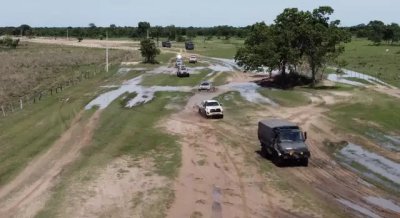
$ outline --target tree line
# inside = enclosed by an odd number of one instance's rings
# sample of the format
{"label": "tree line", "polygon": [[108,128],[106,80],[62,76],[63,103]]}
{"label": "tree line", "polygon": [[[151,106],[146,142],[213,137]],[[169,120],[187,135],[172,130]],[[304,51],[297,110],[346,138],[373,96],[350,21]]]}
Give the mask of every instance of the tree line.
{"label": "tree line", "polygon": [[250,26],[246,27],[219,26],[211,27],[177,27],[173,25],[165,26],[151,26],[149,22],[142,21],[136,26],[119,26],[112,24],[108,27],[97,27],[94,23],[90,23],[87,27],[31,27],[28,25],[24,24],[18,27],[0,27],[0,35],[22,36],[33,37],[68,37],[66,36],[78,38],[80,37],[84,38],[103,39],[107,36],[114,38],[120,38],[124,37],[129,38],[141,38],[147,34],[152,38],[166,38],[170,40],[174,40],[181,41],[187,39],[192,39],[198,36],[211,37],[219,37],[224,39],[228,39],[232,37],[237,37],[241,38],[245,37]]}
{"label": "tree line", "polygon": [[392,44],[397,43],[400,41],[400,28],[399,24],[396,23],[386,24],[384,22],[376,20],[372,20],[374,21],[371,21],[367,24],[361,24],[351,27],[348,28],[351,33],[355,36],[359,38],[366,38],[373,42],[374,44],[378,45],[382,43]]}

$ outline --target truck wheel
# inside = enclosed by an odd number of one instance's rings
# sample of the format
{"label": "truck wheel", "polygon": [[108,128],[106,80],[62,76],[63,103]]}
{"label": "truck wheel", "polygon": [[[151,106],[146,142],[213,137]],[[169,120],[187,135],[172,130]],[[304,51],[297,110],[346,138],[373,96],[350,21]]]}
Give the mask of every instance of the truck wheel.
{"label": "truck wheel", "polygon": [[277,166],[279,167],[283,165],[283,161],[281,157],[280,157],[276,154],[275,153],[273,160],[273,161],[276,165]]}
{"label": "truck wheel", "polygon": [[308,158],[306,158],[302,160],[301,163],[302,166],[308,167]]}
{"label": "truck wheel", "polygon": [[264,144],[262,142],[261,144],[261,155],[262,157],[267,158],[268,156],[268,152]]}

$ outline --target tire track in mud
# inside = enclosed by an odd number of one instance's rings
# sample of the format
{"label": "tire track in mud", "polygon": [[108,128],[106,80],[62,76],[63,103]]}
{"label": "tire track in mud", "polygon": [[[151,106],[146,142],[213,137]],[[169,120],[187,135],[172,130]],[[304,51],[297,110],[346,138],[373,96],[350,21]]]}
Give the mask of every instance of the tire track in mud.
{"label": "tire track in mud", "polygon": [[7,217],[33,217],[44,207],[51,194],[51,189],[56,186],[64,169],[78,158],[81,149],[90,144],[94,130],[99,120],[101,110],[97,110],[86,122],[82,121],[83,110],[76,116],[68,130],[64,132],[56,142],[47,151],[30,162],[27,167],[12,180],[0,189],[0,215]]}
{"label": "tire track in mud", "polygon": [[[219,90],[214,93],[198,93],[190,99],[186,106],[184,111],[174,115],[166,122],[166,127],[168,131],[182,136],[182,153],[183,165],[178,180],[175,185],[176,195],[175,201],[169,212],[169,217],[190,217],[193,212],[199,212],[205,217],[233,217],[242,214],[244,215],[239,217],[250,217],[247,213],[247,203],[244,186],[241,177],[241,173],[232,157],[228,154],[227,149],[222,141],[220,143],[214,133],[215,129],[210,123],[196,113],[194,106],[202,100],[214,98],[226,91]],[[196,164],[197,157],[201,157],[205,164]],[[199,199],[190,199],[197,195]]]}
{"label": "tire track in mud", "polygon": [[[322,149],[323,141],[328,138],[332,141],[340,141],[344,139],[332,131],[332,125],[327,117],[322,114],[330,110],[329,109],[320,107],[324,103],[315,103],[293,111],[286,109],[284,113],[279,114],[275,113],[274,115],[285,118],[289,120],[297,123],[305,129],[311,132],[308,142],[309,143],[312,156],[310,160],[310,164],[308,168],[281,168],[280,174],[285,177],[294,175],[302,180],[304,184],[310,184],[313,189],[324,199],[331,202],[339,207],[345,207],[339,204],[338,199],[345,199],[354,202],[362,207],[372,211],[377,211],[377,213],[383,217],[396,217],[397,215],[391,211],[380,209],[373,205],[366,203],[364,198],[370,196],[386,196],[387,194],[375,187],[366,186],[358,175],[348,170],[340,165]],[[311,128],[311,126],[315,127],[318,131]],[[333,99],[334,103],[337,100]]]}

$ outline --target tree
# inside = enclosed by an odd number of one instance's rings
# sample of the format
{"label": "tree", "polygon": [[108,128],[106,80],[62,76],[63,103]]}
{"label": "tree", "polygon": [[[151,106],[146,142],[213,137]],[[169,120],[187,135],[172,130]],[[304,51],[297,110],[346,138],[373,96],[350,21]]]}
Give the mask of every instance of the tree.
{"label": "tree", "polygon": [[19,45],[20,39],[12,39],[11,37],[7,36],[3,38],[0,38],[0,46],[3,46],[8,48],[12,48],[14,49]]}
{"label": "tree", "polygon": [[286,9],[276,19],[274,24],[268,27],[263,23],[258,23],[252,26],[244,43],[244,47],[239,49],[235,57],[236,62],[247,70],[253,70],[262,67],[268,67],[270,71],[278,68],[285,79],[286,69],[294,67],[306,60],[311,69],[313,85],[316,83],[316,75],[320,68],[324,66],[329,61],[336,58],[343,50],[342,42],[348,42],[351,36],[344,30],[338,27],[340,21],[335,21],[329,22],[329,15],[333,14],[333,9],[329,7],[320,7],[312,12],[306,11],[300,11],[296,8]]}
{"label": "tree", "polygon": [[21,36],[25,36],[27,32],[28,32],[32,29],[31,28],[30,26],[26,24],[22,24],[19,28],[19,33]]}
{"label": "tree", "polygon": [[151,27],[149,22],[142,22],[144,21],[138,23],[138,34],[140,37],[145,38],[147,36],[147,32],[150,28]]}
{"label": "tree", "polygon": [[146,58],[145,59],[144,63],[156,63],[155,57],[160,54],[160,50],[158,49],[153,41],[149,39],[143,39],[140,44],[141,46],[140,50],[141,52],[142,57]]}
{"label": "tree", "polygon": [[155,37],[157,41],[157,46],[159,46],[159,39],[163,32],[163,28],[160,26],[156,26],[154,27],[152,32]]}
{"label": "tree", "polygon": [[328,17],[335,11],[330,7],[326,6],[324,7],[319,7],[318,9],[314,9],[311,15],[310,19],[308,19],[304,26],[302,34],[305,37],[302,41],[303,46],[302,51],[306,56],[309,65],[311,69],[312,77],[312,86],[314,86],[316,81],[316,75],[320,68],[324,66],[328,61],[336,59],[344,50],[344,46],[341,44],[351,41],[351,36],[344,30],[339,28],[340,21],[336,20],[329,23],[330,18]]}
{"label": "tree", "polygon": [[385,24],[381,21],[373,20],[375,21],[370,21],[368,25],[369,34],[368,35],[368,39],[371,40],[374,44],[379,45],[382,41],[385,28]]}

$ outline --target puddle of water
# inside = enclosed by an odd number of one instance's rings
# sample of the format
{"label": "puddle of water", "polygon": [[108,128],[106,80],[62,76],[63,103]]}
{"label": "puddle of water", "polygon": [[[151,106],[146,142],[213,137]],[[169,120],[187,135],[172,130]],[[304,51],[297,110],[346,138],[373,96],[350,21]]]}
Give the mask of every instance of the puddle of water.
{"label": "puddle of water", "polygon": [[350,143],[339,152],[344,157],[349,161],[355,162],[365,167],[370,171],[375,174],[379,175],[396,184],[400,185],[400,164],[392,161],[384,157],[364,149],[361,146]]}
{"label": "puddle of water", "polygon": [[235,82],[234,83],[230,83],[226,85],[221,86],[223,87],[232,90],[238,91],[241,95],[245,99],[250,102],[261,104],[269,104],[273,106],[277,106],[277,104],[268,98],[267,98],[263,96],[256,90],[261,87],[256,84],[257,83],[245,82],[241,83]]}
{"label": "puddle of water", "polygon": [[337,82],[350,85],[355,86],[365,86],[365,84],[359,82],[348,80],[343,78],[343,76],[340,76],[336,74],[329,74],[327,78],[329,80],[335,82]]}
{"label": "puddle of water", "polygon": [[377,144],[386,149],[392,151],[400,152],[400,138],[399,136],[395,136],[385,135],[382,133],[378,131],[373,131],[375,132],[369,131],[365,133],[375,141],[376,141]]}
{"label": "puddle of water", "polygon": [[[331,74],[328,75],[328,80],[332,81],[337,82],[343,83],[355,86],[365,86],[367,85],[359,82],[348,80],[345,78],[353,77],[365,80],[370,83],[377,85],[382,84],[389,87],[393,87],[392,86],[375,77],[361,73],[356,72],[354,71],[343,69],[343,75]],[[335,69],[337,68],[332,68]]]}
{"label": "puddle of water", "polygon": [[368,216],[372,218],[380,218],[380,216],[365,208],[359,205],[353,203],[347,200],[343,199],[337,199],[340,203],[356,211],[357,211],[362,214]]}
{"label": "puddle of water", "polygon": [[394,211],[395,212],[400,213],[400,206],[396,204],[390,200],[378,197],[374,197],[370,196],[365,198],[368,202],[385,209]]}
{"label": "puddle of water", "polygon": [[142,104],[146,103],[152,100],[154,97],[155,92],[164,91],[175,91],[190,92],[192,89],[192,87],[184,87],[186,86],[181,87],[161,86],[144,87],[139,85],[142,80],[142,76],[139,76],[128,81],[121,85],[118,89],[110,91],[100,95],[89,103],[85,108],[87,110],[91,109],[94,106],[99,106],[100,109],[103,109],[107,107],[115,100],[120,96],[126,92],[131,93],[137,93],[137,96],[129,101],[126,106],[129,107],[133,107]]}

